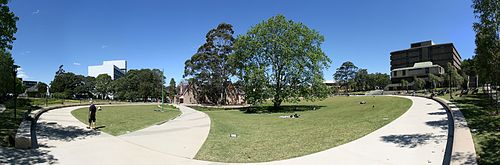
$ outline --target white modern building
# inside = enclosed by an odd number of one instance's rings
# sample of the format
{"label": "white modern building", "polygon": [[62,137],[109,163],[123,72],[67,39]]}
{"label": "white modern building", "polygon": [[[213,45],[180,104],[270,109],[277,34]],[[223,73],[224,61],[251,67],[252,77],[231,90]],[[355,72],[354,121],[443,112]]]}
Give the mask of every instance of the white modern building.
{"label": "white modern building", "polygon": [[123,60],[113,60],[111,61],[103,61],[103,63],[102,65],[92,66],[88,66],[88,76],[96,77],[101,74],[108,74],[114,80],[124,76],[127,71],[127,61]]}

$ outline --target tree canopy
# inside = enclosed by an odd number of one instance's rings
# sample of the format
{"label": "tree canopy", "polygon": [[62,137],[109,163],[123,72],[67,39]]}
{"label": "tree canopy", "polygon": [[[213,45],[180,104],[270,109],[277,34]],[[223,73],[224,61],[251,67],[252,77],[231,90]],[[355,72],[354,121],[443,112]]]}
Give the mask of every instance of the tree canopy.
{"label": "tree canopy", "polygon": [[500,68],[498,67],[500,64],[500,0],[473,0],[473,5],[474,13],[478,21],[473,24],[473,27],[476,33],[476,37],[475,41],[476,45],[476,50],[475,50],[478,67],[480,77],[488,83],[499,82],[500,78]]}
{"label": "tree canopy", "polygon": [[139,70],[131,70],[126,73],[125,76],[115,80],[111,84],[113,93],[116,99],[123,100],[137,101],[139,100],[146,101],[149,99],[161,99],[161,92],[164,79],[163,72],[158,69],[141,69]]}
{"label": "tree canopy", "polygon": [[[0,0],[0,102],[6,101],[8,94],[17,93],[19,92],[14,92],[14,85],[18,83],[14,78],[16,77],[17,73],[15,69],[14,60],[9,50],[13,49],[12,48],[12,44],[15,39],[14,35],[17,31],[16,23],[19,18],[11,11],[7,5],[8,0]],[[16,83],[12,83],[15,81]]]}
{"label": "tree canopy", "polygon": [[8,0],[0,0],[0,49],[6,49],[11,50],[12,48],[12,44],[15,39],[14,35],[17,31],[16,21],[17,22],[18,21],[18,17],[11,11],[10,10],[8,6],[7,7]]}
{"label": "tree canopy", "polygon": [[419,78],[415,76],[413,78],[413,89],[416,90],[420,90],[424,88],[425,86],[425,80],[421,78]]}
{"label": "tree canopy", "polygon": [[[226,91],[229,79],[234,73],[233,69],[228,63],[228,59],[231,54],[233,54],[233,42],[234,42],[232,25],[225,23],[221,23],[216,28],[209,31],[206,35],[206,43],[199,47],[198,52],[185,62],[185,66],[184,77],[192,77],[191,82],[200,89],[196,95],[199,102],[207,103],[226,104]],[[208,97],[208,100],[204,99]]]}
{"label": "tree canopy", "polygon": [[105,99],[107,96],[111,91],[111,86],[112,80],[111,76],[110,76],[106,74],[101,74],[97,76],[95,80],[95,89],[96,93],[100,95],[102,99]]}
{"label": "tree canopy", "polygon": [[168,94],[169,92],[169,96],[170,102],[173,102],[176,95],[177,94],[176,89],[176,83],[174,79],[175,78],[171,78],[168,89],[169,89]]}
{"label": "tree canopy", "polygon": [[339,83],[341,87],[345,87],[346,90],[345,91],[347,92],[354,82],[354,78],[356,77],[356,73],[358,72],[358,67],[353,64],[352,62],[348,61],[345,62],[344,61],[340,67],[336,69],[336,71],[333,76],[336,81],[339,82]]}
{"label": "tree canopy", "polygon": [[279,107],[283,101],[289,101],[293,102],[298,101],[302,98],[309,100],[325,98],[327,94],[326,85],[323,84],[323,69],[329,67],[331,61],[321,49],[321,45],[324,41],[324,37],[318,32],[305,26],[304,24],[288,20],[282,15],[277,15],[252,27],[247,33],[242,35],[236,40],[235,47],[235,54],[231,58],[232,64],[237,70],[238,77],[242,82],[246,97],[247,102],[251,103],[259,103],[271,97],[275,107]]}

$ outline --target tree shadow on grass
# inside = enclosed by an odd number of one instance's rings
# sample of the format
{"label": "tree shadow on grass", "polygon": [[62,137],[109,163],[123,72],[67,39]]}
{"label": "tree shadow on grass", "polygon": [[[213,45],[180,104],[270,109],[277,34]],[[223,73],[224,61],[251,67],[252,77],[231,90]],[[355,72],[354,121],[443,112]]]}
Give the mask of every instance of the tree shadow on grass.
{"label": "tree shadow on grass", "polygon": [[308,105],[283,105],[279,107],[269,106],[255,106],[239,108],[239,110],[245,113],[278,113],[291,112],[310,111],[318,110],[326,106]]}
{"label": "tree shadow on grass", "polygon": [[468,126],[472,129],[479,133],[485,133],[500,132],[500,116],[492,114],[494,111],[486,94],[479,94],[477,95],[468,95],[468,98],[464,98],[453,100],[453,103],[458,105],[462,113],[466,118]]}
{"label": "tree shadow on grass", "polygon": [[58,159],[57,159],[46,150],[40,149],[33,149],[25,150],[21,149],[9,148],[0,147],[0,164],[38,164],[42,163],[47,164],[52,164],[57,163]]}
{"label": "tree shadow on grass", "polygon": [[446,136],[444,135],[435,135],[430,133],[426,134],[414,134],[394,135],[383,136],[382,135],[381,140],[387,143],[393,143],[398,145],[398,147],[401,147],[414,148],[420,145],[428,144],[430,142],[440,143],[442,140],[446,140]]}
{"label": "tree shadow on grass", "polygon": [[50,124],[46,122],[40,122],[42,123],[38,123],[37,136],[40,139],[58,140],[63,141],[71,141],[79,139],[84,139],[91,136],[96,136],[100,134],[100,132],[93,130],[83,129],[79,127],[75,126],[64,126],[57,124]]}
{"label": "tree shadow on grass", "polygon": [[480,152],[478,154],[478,160],[479,164],[500,164],[500,154],[499,150],[500,146],[500,115],[495,114],[494,103],[489,98],[488,94],[477,94],[473,95],[466,95],[466,97],[458,98],[452,101],[456,105],[457,105],[466,119],[461,119],[460,123],[461,122],[466,123],[462,120],[466,120],[468,126],[473,134],[479,141]]}
{"label": "tree shadow on grass", "polygon": [[473,153],[455,152],[454,152],[451,157],[452,161],[456,161],[460,162],[464,164],[477,164],[475,157]]}

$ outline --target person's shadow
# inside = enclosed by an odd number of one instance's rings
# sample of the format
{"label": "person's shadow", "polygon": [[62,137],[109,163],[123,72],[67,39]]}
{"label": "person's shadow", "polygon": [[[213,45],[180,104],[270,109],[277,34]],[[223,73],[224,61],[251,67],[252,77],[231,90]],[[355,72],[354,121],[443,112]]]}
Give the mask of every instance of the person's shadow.
{"label": "person's shadow", "polygon": [[39,122],[37,128],[37,135],[38,139],[58,140],[61,141],[73,141],[79,139],[84,139],[88,137],[100,135],[100,132],[86,129],[75,126],[63,126],[56,123]]}

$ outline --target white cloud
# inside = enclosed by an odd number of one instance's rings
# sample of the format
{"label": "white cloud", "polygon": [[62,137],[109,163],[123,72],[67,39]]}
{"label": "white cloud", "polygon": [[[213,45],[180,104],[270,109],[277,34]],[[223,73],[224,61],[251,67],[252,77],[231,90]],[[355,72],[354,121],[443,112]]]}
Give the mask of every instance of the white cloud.
{"label": "white cloud", "polygon": [[29,76],[24,72],[22,68],[18,68],[17,71],[17,76],[18,78],[27,79],[31,77]]}
{"label": "white cloud", "polygon": [[102,45],[101,48],[103,49],[109,47],[108,45]]}
{"label": "white cloud", "polygon": [[30,51],[25,51],[20,53],[22,54],[20,55],[24,55],[29,54],[32,52]]}
{"label": "white cloud", "polygon": [[36,11],[32,12],[32,15],[36,15],[40,13],[40,10],[38,8]]}
{"label": "white cloud", "polygon": [[77,62],[74,62],[73,65],[80,66],[81,64]]}

